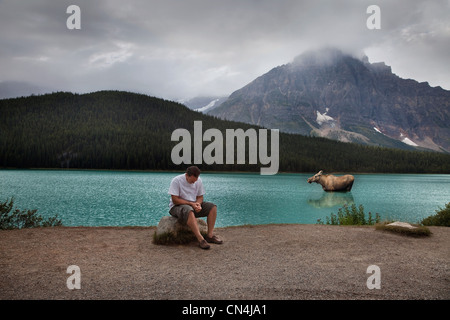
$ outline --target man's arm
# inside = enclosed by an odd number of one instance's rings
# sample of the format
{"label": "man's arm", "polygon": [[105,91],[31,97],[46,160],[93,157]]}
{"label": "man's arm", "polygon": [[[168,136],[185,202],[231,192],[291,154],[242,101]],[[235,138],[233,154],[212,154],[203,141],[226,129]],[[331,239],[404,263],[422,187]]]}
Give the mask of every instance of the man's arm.
{"label": "man's arm", "polygon": [[175,195],[171,195],[172,201],[175,205],[188,205],[192,206],[196,213],[197,212],[201,210],[201,204],[203,201],[203,196],[199,196],[196,198],[196,202],[192,202],[181,198],[181,197]]}

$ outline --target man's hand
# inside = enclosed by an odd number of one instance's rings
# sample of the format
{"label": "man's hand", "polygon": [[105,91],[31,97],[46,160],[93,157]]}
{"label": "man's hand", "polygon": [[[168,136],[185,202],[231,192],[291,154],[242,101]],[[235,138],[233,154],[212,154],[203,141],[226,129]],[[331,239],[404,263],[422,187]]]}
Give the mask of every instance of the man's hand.
{"label": "man's hand", "polygon": [[203,201],[203,196],[198,196],[196,200],[196,202],[191,202],[183,199],[178,196],[172,195],[171,195],[173,203],[176,205],[182,205],[184,204],[192,206],[192,207],[196,213],[201,211],[201,204]]}
{"label": "man's hand", "polygon": [[199,212],[201,211],[201,204],[199,202],[195,202],[194,204],[193,202],[193,207],[194,211],[198,213]]}

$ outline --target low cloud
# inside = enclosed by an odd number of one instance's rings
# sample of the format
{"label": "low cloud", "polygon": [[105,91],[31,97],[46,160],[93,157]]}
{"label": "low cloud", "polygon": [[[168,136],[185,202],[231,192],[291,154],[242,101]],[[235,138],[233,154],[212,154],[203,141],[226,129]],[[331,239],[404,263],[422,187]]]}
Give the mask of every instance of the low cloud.
{"label": "low cloud", "polygon": [[77,5],[81,8],[81,30],[68,30],[66,26],[68,1],[33,0],[0,1],[0,26],[2,30],[0,53],[0,81],[24,81],[59,90],[90,92],[103,89],[129,90],[171,99],[189,98],[199,95],[224,95],[229,94],[276,66],[290,62],[302,52],[324,46],[333,46],[360,55],[365,52],[371,61],[385,61],[399,76],[413,78],[450,89],[450,72],[447,61],[450,43],[449,1],[377,1],[381,11],[381,30],[369,30],[366,26],[367,8],[373,2],[362,0],[333,1],[329,0],[276,0],[224,0],[145,1],[141,0],[78,1]]}

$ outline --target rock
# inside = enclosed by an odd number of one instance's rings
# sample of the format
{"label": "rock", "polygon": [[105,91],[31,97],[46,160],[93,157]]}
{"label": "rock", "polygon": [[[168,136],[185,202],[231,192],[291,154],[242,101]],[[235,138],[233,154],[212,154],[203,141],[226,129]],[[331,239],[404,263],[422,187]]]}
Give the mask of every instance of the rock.
{"label": "rock", "polygon": [[387,226],[400,227],[410,229],[415,229],[418,227],[415,227],[408,223],[404,222],[397,221],[389,224],[387,224]]}
{"label": "rock", "polygon": [[[156,232],[156,236],[159,236],[163,234],[171,234],[175,236],[175,238],[180,231],[187,231],[192,232],[190,228],[186,225],[180,223],[177,218],[170,216],[163,216],[158,224]],[[197,218],[197,222],[201,233],[207,233],[207,224],[203,219]]]}

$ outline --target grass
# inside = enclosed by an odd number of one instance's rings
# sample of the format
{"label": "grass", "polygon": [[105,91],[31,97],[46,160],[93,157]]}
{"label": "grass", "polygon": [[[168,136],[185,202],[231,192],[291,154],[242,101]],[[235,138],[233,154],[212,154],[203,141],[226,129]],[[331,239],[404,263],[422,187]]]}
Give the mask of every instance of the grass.
{"label": "grass", "polygon": [[[331,213],[330,217],[326,217],[326,224],[329,225],[373,225],[380,222],[380,217],[377,212],[374,219],[371,212],[368,213],[368,218],[366,218],[363,205],[359,205],[357,208],[355,204],[352,204],[351,208],[346,205],[338,209],[338,214]],[[324,224],[322,220],[318,218],[317,224]]]}
{"label": "grass", "polygon": [[[330,217],[326,217],[326,225],[375,225],[376,230],[388,231],[404,235],[417,237],[430,236],[431,232],[427,226],[450,226],[450,203],[447,203],[445,208],[436,211],[436,215],[428,217],[422,220],[420,224],[411,224],[412,228],[404,227],[402,226],[388,225],[394,221],[386,221],[380,222],[380,217],[377,212],[374,219],[369,211],[367,219],[365,214],[363,205],[359,205],[358,207],[354,204],[350,207],[346,205],[339,209],[338,210],[337,214],[331,213]],[[317,224],[325,224],[319,218]]]}

